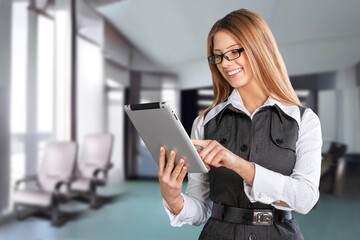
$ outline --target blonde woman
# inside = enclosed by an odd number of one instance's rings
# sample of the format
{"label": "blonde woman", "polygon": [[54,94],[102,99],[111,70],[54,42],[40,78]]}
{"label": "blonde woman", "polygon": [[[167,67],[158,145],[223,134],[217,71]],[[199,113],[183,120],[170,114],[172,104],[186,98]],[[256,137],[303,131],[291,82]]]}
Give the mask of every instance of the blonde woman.
{"label": "blonde woman", "polygon": [[173,163],[177,153],[174,150],[166,160],[164,147],[160,149],[160,154],[158,176],[165,209],[173,226],[180,226],[184,224],[200,225],[206,223],[199,238],[203,240],[238,239],[304,239],[299,227],[291,213],[293,211],[304,214],[308,213],[318,201],[322,142],[320,121],[312,110],[301,105],[292,87],[283,61],[273,36],[265,20],[257,14],[248,10],[241,9],[230,13],[215,23],[208,36],[208,58],[210,70],[213,78],[214,102],[194,122],[192,132],[193,144],[203,147],[199,154],[209,169],[209,173],[197,174],[188,174],[188,183],[186,192],[182,194],[182,187],[187,169],[185,160],[181,159],[178,164]]}

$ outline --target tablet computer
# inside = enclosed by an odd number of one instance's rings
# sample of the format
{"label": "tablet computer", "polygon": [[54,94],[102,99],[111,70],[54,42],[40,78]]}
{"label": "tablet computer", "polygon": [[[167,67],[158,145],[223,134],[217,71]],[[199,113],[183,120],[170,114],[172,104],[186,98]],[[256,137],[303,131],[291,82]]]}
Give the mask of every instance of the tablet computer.
{"label": "tablet computer", "polygon": [[165,145],[167,150],[166,155],[168,156],[171,150],[175,149],[177,153],[176,158],[176,163],[182,156],[188,165],[188,172],[193,173],[204,173],[208,171],[205,165],[199,155],[196,148],[192,143],[184,128],[172,107],[168,102],[155,102],[153,103],[136,104],[130,105],[125,105],[124,109],[154,159],[158,165],[158,162],[161,146]]}

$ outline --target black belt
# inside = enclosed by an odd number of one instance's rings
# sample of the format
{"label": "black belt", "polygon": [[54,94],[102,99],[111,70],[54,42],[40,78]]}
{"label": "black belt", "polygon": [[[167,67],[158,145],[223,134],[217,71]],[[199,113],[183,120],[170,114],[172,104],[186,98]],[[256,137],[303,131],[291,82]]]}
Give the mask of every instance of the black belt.
{"label": "black belt", "polygon": [[292,216],[291,211],[285,211],[274,209],[255,209],[239,208],[226,206],[221,204],[213,203],[212,213],[212,217],[219,220],[231,223],[241,224],[248,225],[273,225],[274,222],[282,222],[286,220],[291,220]]}

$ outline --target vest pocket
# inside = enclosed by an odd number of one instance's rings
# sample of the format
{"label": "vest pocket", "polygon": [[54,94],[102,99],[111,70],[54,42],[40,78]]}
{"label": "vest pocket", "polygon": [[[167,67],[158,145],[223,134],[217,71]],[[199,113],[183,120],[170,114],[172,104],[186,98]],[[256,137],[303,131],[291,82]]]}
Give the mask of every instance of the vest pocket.
{"label": "vest pocket", "polygon": [[296,143],[298,136],[298,127],[296,121],[288,121],[283,120],[283,121],[278,117],[276,113],[272,113],[271,126],[271,138],[273,143],[278,147],[291,150],[295,152],[296,148]]}

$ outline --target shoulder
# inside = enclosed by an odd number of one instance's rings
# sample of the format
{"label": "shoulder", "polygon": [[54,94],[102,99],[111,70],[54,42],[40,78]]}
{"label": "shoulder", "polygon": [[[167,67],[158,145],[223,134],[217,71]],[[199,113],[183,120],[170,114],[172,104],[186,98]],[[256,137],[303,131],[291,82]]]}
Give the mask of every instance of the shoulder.
{"label": "shoulder", "polygon": [[[310,122],[316,122],[320,124],[320,122],[319,118],[315,112],[310,108],[301,107],[304,108],[303,113],[301,118],[301,122],[300,125],[307,124]],[[302,111],[301,109],[300,111]]]}
{"label": "shoulder", "polygon": [[203,129],[203,125],[204,117],[203,115],[199,115],[194,121],[192,127],[191,134],[191,138],[196,139],[201,139],[202,137]]}
{"label": "shoulder", "polygon": [[315,114],[311,108],[306,108],[301,119],[299,128],[300,128],[299,130],[304,133],[309,132],[316,132],[321,135],[321,125],[320,120],[316,113]]}

